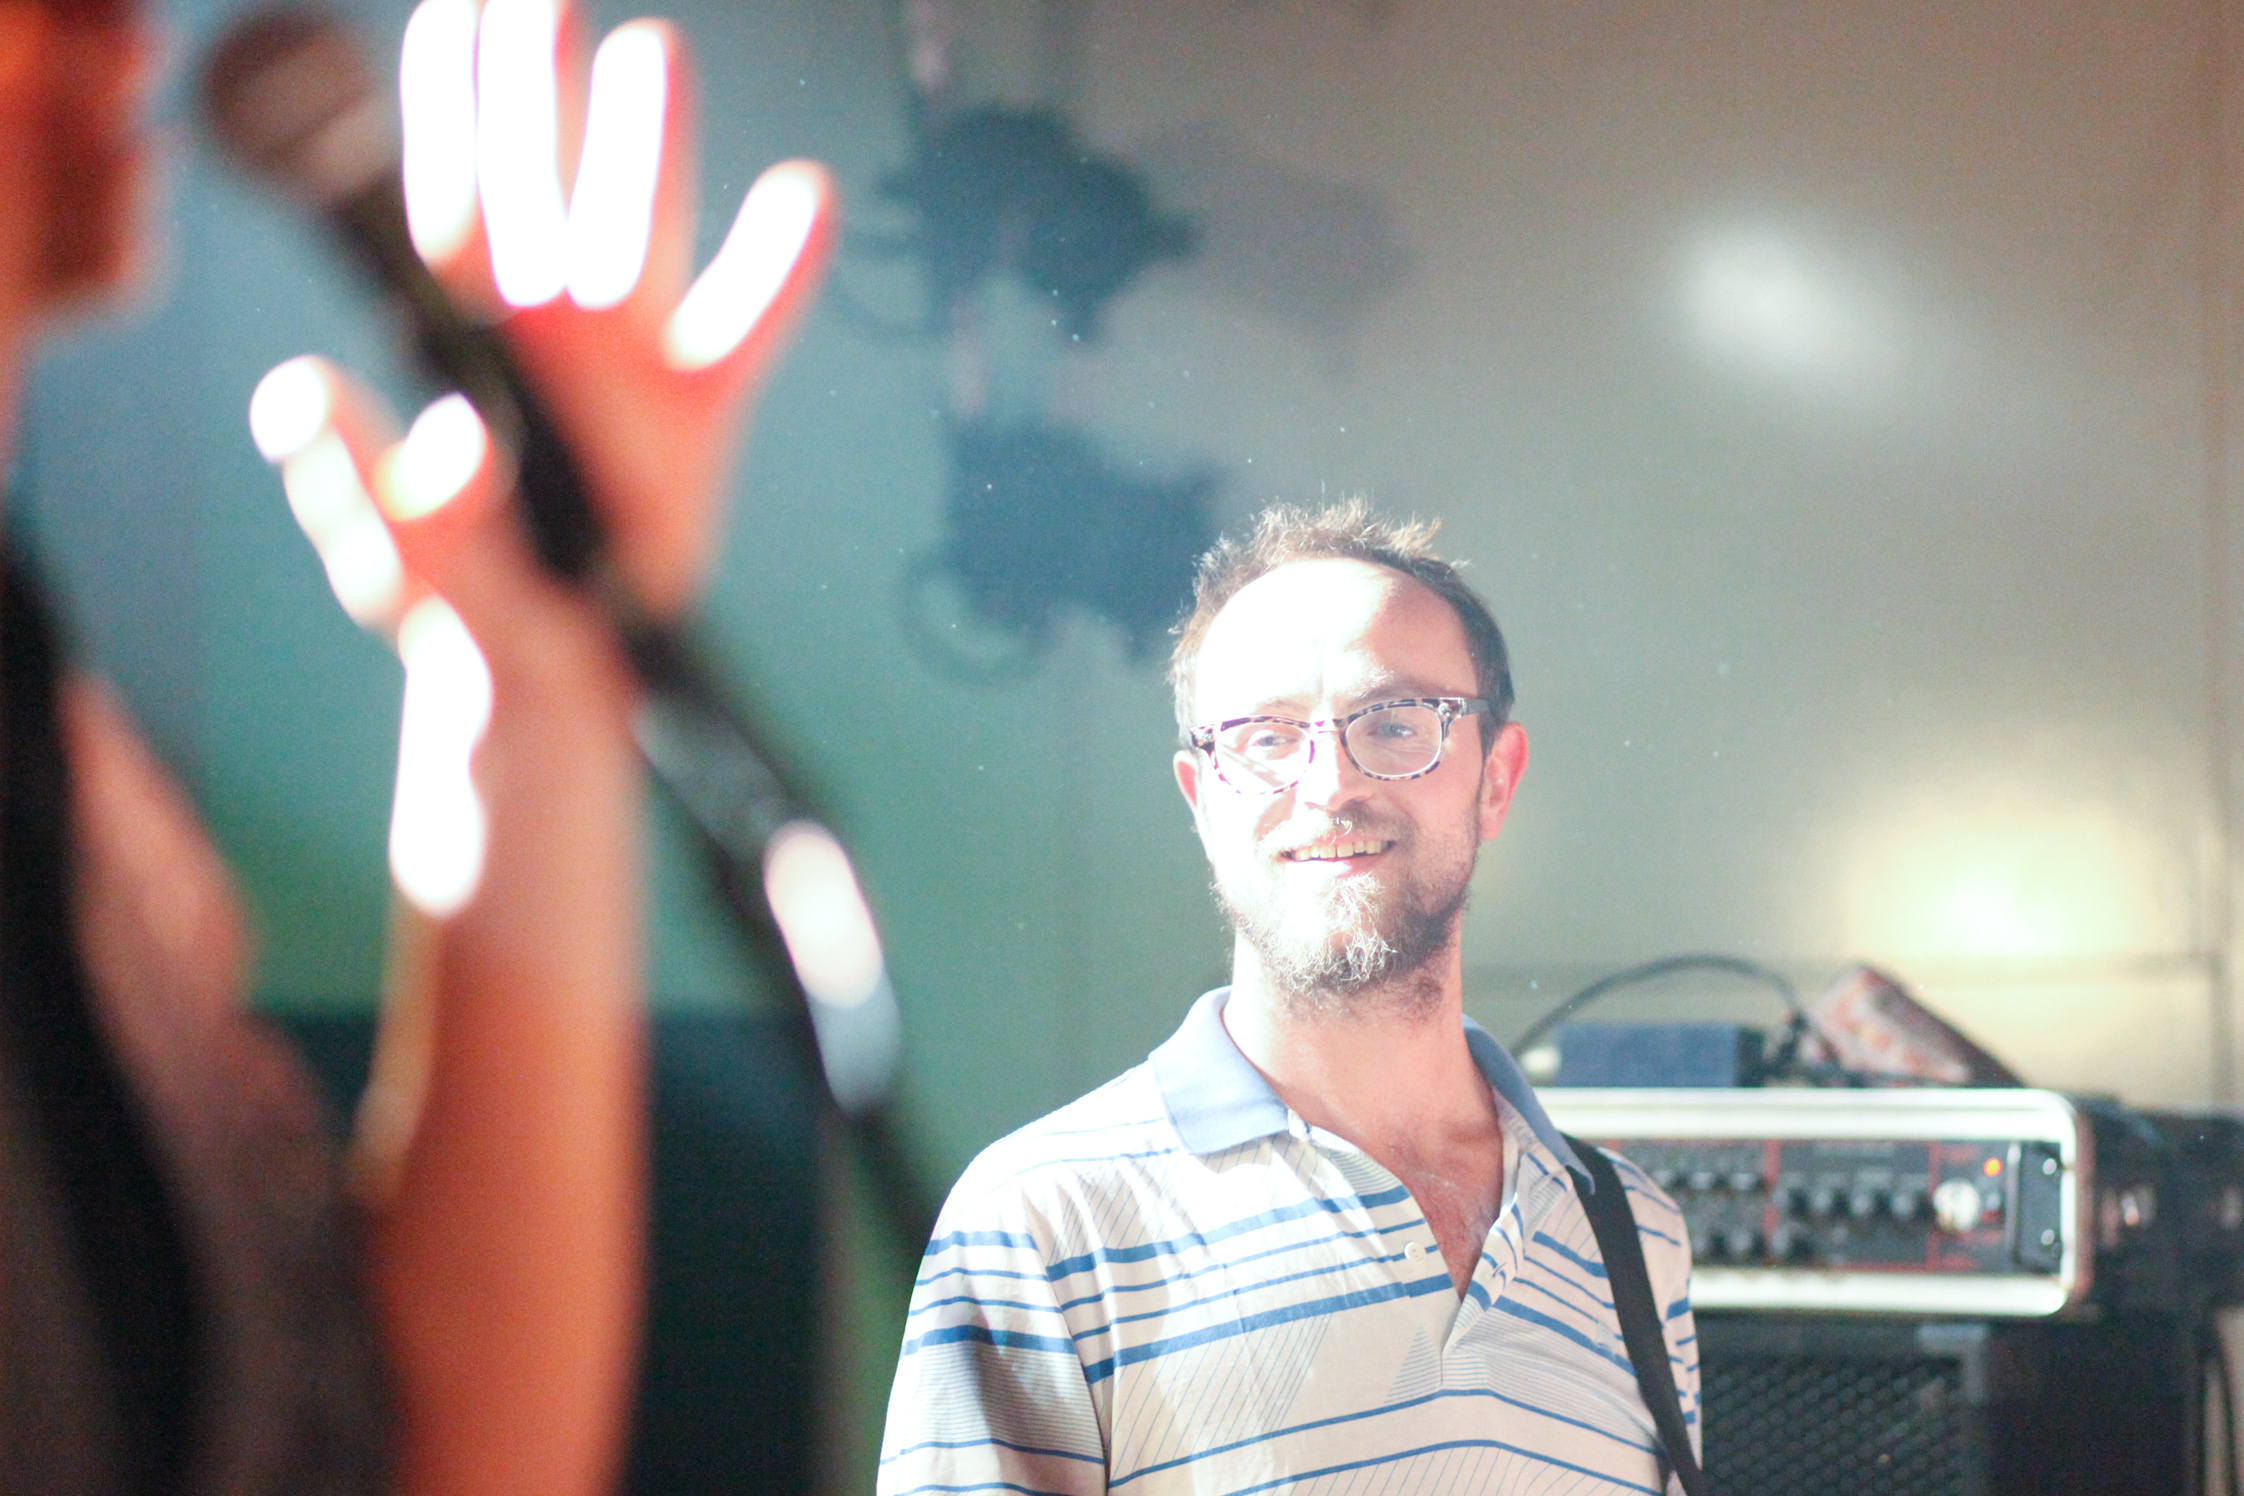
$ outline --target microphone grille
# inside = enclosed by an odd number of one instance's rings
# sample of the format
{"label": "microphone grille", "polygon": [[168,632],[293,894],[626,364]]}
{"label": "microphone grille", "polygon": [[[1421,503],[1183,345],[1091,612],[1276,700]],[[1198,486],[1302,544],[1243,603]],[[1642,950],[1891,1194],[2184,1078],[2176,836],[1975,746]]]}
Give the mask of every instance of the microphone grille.
{"label": "microphone grille", "polygon": [[286,5],[256,12],[229,28],[210,51],[200,80],[204,129],[236,163],[289,195],[322,207],[349,197],[395,168],[397,158],[392,113],[351,28],[333,15],[307,7]]}

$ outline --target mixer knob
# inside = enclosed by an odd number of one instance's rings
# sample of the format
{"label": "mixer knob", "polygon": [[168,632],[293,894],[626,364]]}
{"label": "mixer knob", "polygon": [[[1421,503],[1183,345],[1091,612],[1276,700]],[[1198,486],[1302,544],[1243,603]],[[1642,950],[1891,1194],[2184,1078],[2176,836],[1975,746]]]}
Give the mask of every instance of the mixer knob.
{"label": "mixer knob", "polygon": [[1949,1179],[1932,1191],[1931,1203],[1935,1222],[1941,1230],[1955,1234],[1967,1233],[1978,1227],[1983,1211],[1982,1199],[1977,1185],[1969,1179]]}
{"label": "mixer knob", "polygon": [[1912,1187],[1903,1187],[1894,1192],[1888,1202],[1890,1213],[1896,1221],[1904,1223],[1914,1222],[1922,1214],[1925,1203],[1922,1192]]}
{"label": "mixer knob", "polygon": [[1813,1240],[1807,1232],[1792,1224],[1780,1224],[1771,1232],[1769,1240],[1769,1256],[1778,1264],[1795,1264],[1806,1260],[1812,1256]]}
{"label": "mixer knob", "polygon": [[1715,1171],[1708,1169],[1699,1169],[1691,1172],[1688,1178],[1688,1188],[1695,1193],[1708,1193],[1713,1191],[1719,1183],[1719,1176]]}
{"label": "mixer knob", "polygon": [[1762,1186],[1764,1180],[1757,1171],[1742,1170],[1729,1173],[1727,1181],[1729,1189],[1740,1194],[1757,1192]]}
{"label": "mixer knob", "polygon": [[1673,1191],[1683,1178],[1680,1170],[1670,1165],[1664,1165],[1648,1171],[1652,1180],[1662,1191]]}
{"label": "mixer knob", "polygon": [[1848,1197],[1848,1213],[1857,1220],[1867,1221],[1881,1213],[1881,1207],[1886,1203],[1878,1190],[1868,1187],[1857,1187]]}
{"label": "mixer knob", "polygon": [[1831,1216],[1839,1210],[1841,1196],[1839,1189],[1826,1185],[1818,1185],[1808,1193],[1808,1215],[1819,1218]]}
{"label": "mixer knob", "polygon": [[1775,1203],[1780,1214],[1794,1218],[1806,1215],[1809,1209],[1808,1191],[1799,1184],[1787,1184],[1777,1190]]}
{"label": "mixer knob", "polygon": [[1724,1254],[1728,1259],[1737,1262],[1750,1262],[1758,1255],[1761,1241],[1759,1232],[1749,1227],[1734,1227],[1718,1233],[1723,1242]]}

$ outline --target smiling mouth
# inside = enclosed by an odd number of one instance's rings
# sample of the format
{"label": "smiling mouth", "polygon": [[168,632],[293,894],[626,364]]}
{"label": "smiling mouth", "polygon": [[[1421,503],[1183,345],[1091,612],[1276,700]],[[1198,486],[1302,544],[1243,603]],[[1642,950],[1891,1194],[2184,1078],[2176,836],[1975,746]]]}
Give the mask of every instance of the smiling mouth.
{"label": "smiling mouth", "polygon": [[1289,861],[1340,861],[1377,855],[1390,849],[1395,843],[1389,840],[1362,839],[1348,841],[1325,843],[1287,851],[1282,854]]}

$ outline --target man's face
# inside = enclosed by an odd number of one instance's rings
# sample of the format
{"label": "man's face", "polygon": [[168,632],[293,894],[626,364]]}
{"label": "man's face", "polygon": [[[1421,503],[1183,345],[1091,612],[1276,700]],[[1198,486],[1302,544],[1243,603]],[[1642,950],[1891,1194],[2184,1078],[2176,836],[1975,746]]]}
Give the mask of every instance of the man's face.
{"label": "man's face", "polygon": [[[1439,767],[1416,779],[1383,782],[1360,773],[1327,731],[1300,783],[1273,795],[1243,794],[1222,781],[1204,756],[1190,749],[1177,755],[1176,773],[1210,861],[1219,901],[1270,983],[1300,1001],[1336,1003],[1368,990],[1398,987],[1450,952],[1480,842],[1496,834],[1527,756],[1524,733],[1508,725],[1483,761],[1483,718],[1460,718]],[[1193,676],[1193,718],[1202,724],[1262,713],[1317,721],[1401,697],[1477,696],[1476,678],[1462,625],[1447,602],[1402,573],[1354,560],[1316,560],[1282,566],[1246,587],[1219,613],[1204,639]]]}

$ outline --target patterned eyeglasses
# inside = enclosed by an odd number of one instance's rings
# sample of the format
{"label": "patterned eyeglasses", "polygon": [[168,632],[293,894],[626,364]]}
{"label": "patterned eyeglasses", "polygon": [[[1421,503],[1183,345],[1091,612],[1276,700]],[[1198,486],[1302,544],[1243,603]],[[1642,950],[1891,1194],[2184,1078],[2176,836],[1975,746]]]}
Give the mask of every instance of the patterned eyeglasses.
{"label": "patterned eyeglasses", "polygon": [[1307,721],[1271,715],[1241,717],[1190,730],[1188,744],[1208,755],[1224,784],[1245,794],[1274,794],[1293,786],[1309,770],[1321,733],[1331,728],[1352,765],[1368,777],[1392,782],[1430,774],[1441,762],[1452,725],[1459,717],[1489,713],[1489,702],[1478,698],[1428,697],[1377,703],[1341,717]]}

